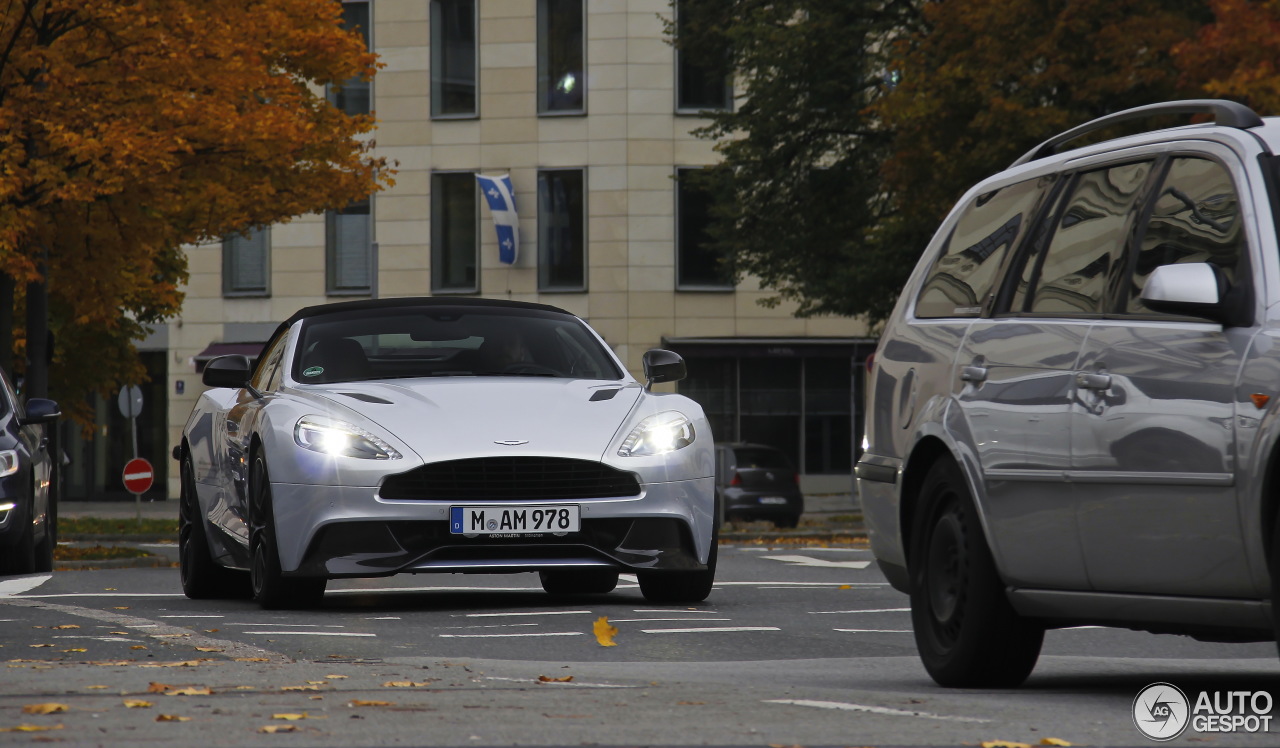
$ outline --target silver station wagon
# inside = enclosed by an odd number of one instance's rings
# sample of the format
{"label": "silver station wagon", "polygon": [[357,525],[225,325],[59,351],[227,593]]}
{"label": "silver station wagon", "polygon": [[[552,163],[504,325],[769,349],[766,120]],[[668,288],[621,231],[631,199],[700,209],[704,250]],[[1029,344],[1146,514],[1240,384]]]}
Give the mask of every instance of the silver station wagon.
{"label": "silver station wagon", "polygon": [[[1083,624],[1106,625],[1227,642],[1275,640],[1280,586],[1280,333],[1280,118],[1264,119],[1245,107],[1228,101],[1188,101],[1151,105],[1105,117],[1054,137],[966,194],[943,223],[914,272],[884,330],[869,379],[866,439],[856,475],[874,553],[891,584],[910,595],[916,642],[925,668],[945,686],[1010,686],[1022,683],[1036,664],[1045,629]],[[1214,122],[1154,131],[1069,150],[1067,143],[1122,122],[1166,114],[1209,114]]]}

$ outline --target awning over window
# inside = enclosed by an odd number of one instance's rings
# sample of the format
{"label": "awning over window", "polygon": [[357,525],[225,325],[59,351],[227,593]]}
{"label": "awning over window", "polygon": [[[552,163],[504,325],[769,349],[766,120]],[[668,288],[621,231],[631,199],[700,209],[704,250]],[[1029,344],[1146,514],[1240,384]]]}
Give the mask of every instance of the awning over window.
{"label": "awning over window", "polygon": [[245,355],[250,359],[251,364],[255,364],[263,349],[266,344],[265,342],[215,342],[208,346],[194,357],[197,373],[202,373],[207,363],[211,360],[220,356],[235,354]]}

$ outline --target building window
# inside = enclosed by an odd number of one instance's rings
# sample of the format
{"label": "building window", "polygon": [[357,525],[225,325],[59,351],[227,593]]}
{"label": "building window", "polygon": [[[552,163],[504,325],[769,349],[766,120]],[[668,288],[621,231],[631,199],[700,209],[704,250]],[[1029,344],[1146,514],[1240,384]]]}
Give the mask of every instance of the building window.
{"label": "building window", "polygon": [[[685,50],[676,50],[676,107],[679,112],[694,112],[708,110],[728,110],[732,108],[732,75],[726,44],[718,48],[726,51],[722,56],[718,51],[713,54],[711,50],[701,49],[695,53]],[[683,27],[681,9],[699,0],[676,0],[676,34],[680,34]]]}
{"label": "building window", "polygon": [[228,237],[222,242],[223,260],[223,296],[269,296],[270,271],[269,267],[270,243],[269,228],[249,229],[248,234],[236,234]]}
{"label": "building window", "polygon": [[[372,113],[372,100],[371,81],[354,77],[343,82],[340,86],[329,86],[327,90],[328,100],[337,108],[349,115],[364,115]],[[356,31],[364,39],[366,52],[371,50],[370,37],[371,17],[370,2],[344,2],[342,8],[343,29]]]}
{"label": "building window", "polygon": [[471,172],[435,173],[431,175],[431,246],[432,292],[475,292],[479,291],[477,278],[478,256],[478,194],[475,175]]}
{"label": "building window", "polygon": [[431,116],[437,118],[460,117],[473,117],[477,115],[477,26],[476,19],[477,3],[473,0],[432,0],[430,7],[431,47]]}
{"label": "building window", "polygon": [[353,203],[341,210],[326,211],[326,265],[327,293],[331,295],[366,295],[372,292],[373,267],[371,205],[369,199]]}
{"label": "building window", "polygon": [[537,7],[537,40],[538,114],[585,114],[585,16],[583,0],[539,0]]}
{"label": "building window", "polygon": [[710,223],[711,194],[707,188],[690,178],[698,169],[681,168],[676,171],[676,239],[677,265],[676,286],[682,290],[733,290],[734,276],[730,257],[722,251],[713,248],[707,229]]}
{"label": "building window", "polygon": [[582,169],[540,171],[538,177],[538,285],[540,291],[586,291],[585,173]]}

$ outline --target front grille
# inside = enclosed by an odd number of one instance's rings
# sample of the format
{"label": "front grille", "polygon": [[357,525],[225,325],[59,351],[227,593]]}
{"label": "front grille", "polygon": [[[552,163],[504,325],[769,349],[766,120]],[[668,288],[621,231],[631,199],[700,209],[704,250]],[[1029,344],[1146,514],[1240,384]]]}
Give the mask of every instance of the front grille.
{"label": "front grille", "polygon": [[380,491],[381,498],[396,500],[434,500],[458,502],[570,500],[637,496],[642,492],[636,476],[595,461],[544,457],[490,457],[448,461],[428,464],[407,472],[387,477]]}

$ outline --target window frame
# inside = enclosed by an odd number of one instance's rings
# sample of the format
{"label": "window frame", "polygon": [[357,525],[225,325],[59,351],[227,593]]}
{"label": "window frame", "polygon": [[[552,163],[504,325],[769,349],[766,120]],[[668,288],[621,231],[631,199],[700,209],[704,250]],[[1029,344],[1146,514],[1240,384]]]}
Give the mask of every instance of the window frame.
{"label": "window frame", "polygon": [[674,177],[674,217],[673,215],[675,260],[675,290],[682,292],[734,293],[737,289],[737,284],[732,277],[724,284],[693,283],[682,282],[682,258],[684,254],[682,223],[684,214],[682,196],[682,173],[697,171],[708,167],[702,166],[676,166]]}
{"label": "window frame", "polygon": [[[724,104],[720,106],[705,107],[705,106],[696,107],[684,105],[682,101],[682,83],[686,66],[698,67],[687,61],[678,45],[673,48],[674,56],[673,107],[676,116],[703,116],[707,112],[731,112],[735,111],[734,102],[735,78],[731,65],[724,75]],[[673,6],[675,34],[679,35],[680,23],[680,6],[683,0],[674,0]]]}
{"label": "window frame", "polygon": [[431,0],[429,10],[429,51],[430,120],[468,120],[480,118],[480,83],[479,0],[471,0],[472,12],[473,47],[472,54],[473,86],[473,104],[471,112],[443,112],[443,93],[437,73],[441,66],[439,62],[447,46],[441,41],[437,31],[439,26],[437,14],[447,0]]}
{"label": "window frame", "polygon": [[[455,295],[476,294],[480,292],[481,276],[481,197],[476,177],[478,172],[469,170],[438,170],[431,172],[430,179],[430,230],[429,259],[431,267],[430,287],[432,295]],[[473,223],[474,227],[474,240],[472,248],[472,257],[475,270],[475,279],[471,287],[445,287],[442,281],[442,258],[445,250],[442,239],[442,231],[437,212],[439,194],[436,188],[437,178],[452,175],[469,175],[474,197]]]}
{"label": "window frame", "polygon": [[[377,276],[378,269],[376,259],[375,241],[374,196],[370,195],[366,200],[355,201],[342,209],[324,211],[325,229],[325,296],[376,296]],[[334,227],[336,216],[347,215],[348,209],[361,204],[367,205],[368,224],[366,242],[366,261],[368,269],[369,281],[368,286],[341,286],[337,277],[336,247],[337,243]],[[362,215],[357,212],[349,215]]]}
{"label": "window frame", "polygon": [[[537,205],[536,212],[537,234],[537,290],[541,293],[584,293],[588,291],[589,267],[589,198],[588,169],[584,167],[550,167],[537,169]],[[547,261],[548,243],[544,241],[546,225],[544,220],[547,215],[543,210],[543,193],[544,175],[557,172],[576,172],[581,175],[581,215],[582,239],[581,256],[582,276],[580,285],[575,286],[561,285],[553,285],[546,279],[548,275],[544,272],[549,266]]]}
{"label": "window frame", "polygon": [[[374,36],[374,0],[341,0],[341,6],[362,4],[366,6],[368,20],[363,32],[366,44],[366,52],[371,52],[375,49]],[[374,80],[362,81],[354,78],[344,82],[344,85],[354,80],[367,88],[369,106],[368,111],[352,113],[347,111],[346,107],[340,107],[341,111],[351,116],[366,116],[374,114]],[[332,84],[325,86],[325,98],[332,105],[338,108],[338,92]]]}
{"label": "window frame", "polygon": [[567,117],[584,116],[588,114],[589,106],[587,85],[588,59],[588,16],[586,0],[577,0],[581,19],[581,72],[582,100],[581,107],[576,109],[553,109],[547,106],[547,100],[550,90],[549,70],[550,32],[547,28],[547,3],[553,0],[537,0],[535,12],[535,88],[536,112],[538,117]]}
{"label": "window frame", "polygon": [[271,259],[272,249],[270,227],[250,228],[251,236],[261,236],[263,241],[262,262],[263,286],[259,288],[238,288],[234,285],[232,268],[236,261],[237,252],[236,247],[238,243],[249,239],[238,233],[225,237],[221,243],[222,251],[222,297],[227,298],[269,298],[271,294]]}

